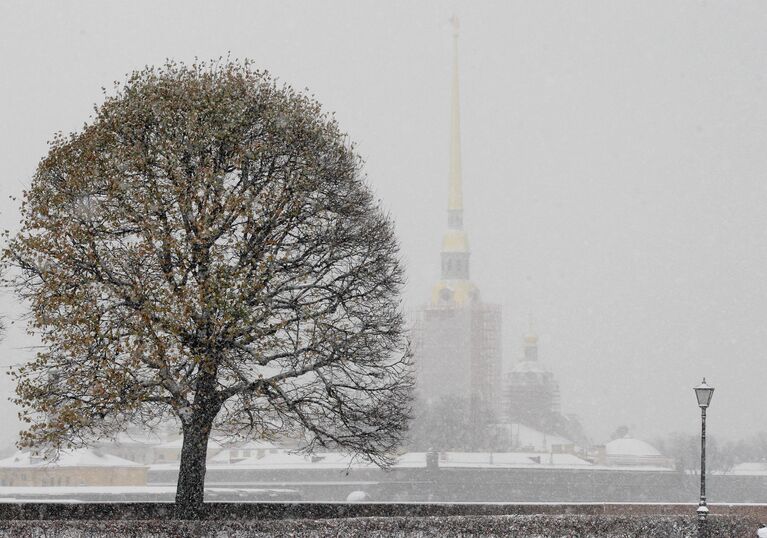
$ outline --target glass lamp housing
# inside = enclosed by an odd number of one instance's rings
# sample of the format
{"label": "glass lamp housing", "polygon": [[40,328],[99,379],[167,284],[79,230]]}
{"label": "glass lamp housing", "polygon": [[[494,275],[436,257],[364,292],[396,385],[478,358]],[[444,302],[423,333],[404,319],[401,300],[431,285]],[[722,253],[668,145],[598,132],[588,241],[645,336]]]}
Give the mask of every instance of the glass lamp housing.
{"label": "glass lamp housing", "polygon": [[706,384],[705,378],[704,377],[701,384],[694,388],[698,404],[702,409],[708,407],[713,396],[714,388]]}

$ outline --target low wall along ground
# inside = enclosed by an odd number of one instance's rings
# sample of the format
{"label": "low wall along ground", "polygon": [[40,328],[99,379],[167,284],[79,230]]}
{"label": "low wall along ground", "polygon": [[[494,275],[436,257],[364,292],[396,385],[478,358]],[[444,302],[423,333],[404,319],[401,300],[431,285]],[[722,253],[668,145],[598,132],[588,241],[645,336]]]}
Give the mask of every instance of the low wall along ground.
{"label": "low wall along ground", "polygon": [[[0,536],[11,538],[110,538],[119,537],[134,538],[190,538],[205,537],[228,538],[277,537],[282,536],[314,538],[359,536],[369,538],[397,536],[418,538],[431,537],[449,538],[471,536],[531,538],[549,538],[553,537],[586,538],[596,537],[615,538],[643,537],[654,538],[691,538],[699,536],[694,517],[668,516],[510,515],[506,516],[464,516],[341,518],[325,520],[271,520],[238,522],[226,521],[174,521],[86,520],[8,521],[0,522]],[[758,525],[752,520],[728,516],[714,516],[709,522],[709,538],[754,538]]]}
{"label": "low wall along ground", "polygon": [[[388,536],[416,537],[509,536],[520,538],[580,538],[603,537],[611,538],[646,537],[658,538],[697,537],[698,529],[693,505],[611,504],[530,505],[490,504],[314,504],[308,503],[210,504],[202,521],[177,521],[169,519],[173,504],[25,504],[1,503],[0,508],[0,537],[27,538],[105,538],[109,537],[192,538],[200,537],[233,538],[286,536],[319,538],[345,536],[381,537]],[[761,519],[767,514],[766,505],[713,505],[708,524],[710,538],[754,538]]]}

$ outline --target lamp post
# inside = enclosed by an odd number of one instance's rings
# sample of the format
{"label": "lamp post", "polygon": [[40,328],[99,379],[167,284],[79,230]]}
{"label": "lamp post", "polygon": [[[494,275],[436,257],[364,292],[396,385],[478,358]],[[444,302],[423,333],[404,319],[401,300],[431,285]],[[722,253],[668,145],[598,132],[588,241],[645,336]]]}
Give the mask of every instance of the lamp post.
{"label": "lamp post", "polygon": [[700,501],[697,509],[698,521],[698,532],[699,538],[706,538],[706,519],[709,512],[706,502],[705,475],[706,471],[706,410],[709,405],[715,389],[707,384],[704,377],[702,383],[696,387],[694,389],[698,404],[701,409],[701,474]]}

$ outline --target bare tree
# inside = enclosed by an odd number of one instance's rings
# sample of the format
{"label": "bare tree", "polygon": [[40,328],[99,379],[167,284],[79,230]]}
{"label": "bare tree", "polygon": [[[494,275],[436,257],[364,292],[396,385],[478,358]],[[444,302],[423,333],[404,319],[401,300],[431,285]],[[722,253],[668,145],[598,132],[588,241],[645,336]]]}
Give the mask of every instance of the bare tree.
{"label": "bare tree", "polygon": [[434,402],[416,401],[414,417],[411,423],[408,444],[411,449],[419,451],[435,450],[440,451],[469,451],[494,450],[497,444],[493,426],[497,419],[492,410],[482,402],[472,402],[459,396],[443,396]]}
{"label": "bare tree", "polygon": [[19,445],[82,446],[136,424],[151,426],[171,416],[179,419],[184,437],[176,499],[179,516],[193,518],[202,505],[207,441],[213,428],[234,436],[267,437],[277,433],[303,436],[306,452],[319,446],[342,449],[386,467],[407,430],[412,384],[410,360],[399,299],[403,278],[392,222],[378,205],[360,173],[360,160],[336,124],[313,99],[275,82],[246,63],[222,61],[189,66],[173,63],[136,72],[97,108],[94,119],[78,133],[56,137],[37,170],[23,204],[23,229],[10,242],[3,259],[20,269],[15,290],[32,305],[31,329],[40,334],[46,347],[34,361],[16,370],[17,402],[28,425]]}
{"label": "bare tree", "polygon": [[[675,468],[690,478],[691,485],[697,483],[696,477],[700,471],[700,435],[676,432],[654,441],[660,452],[673,460]],[[732,445],[728,443],[720,444],[716,437],[711,436],[707,437],[707,468],[711,471],[726,473],[730,471],[735,463]]]}

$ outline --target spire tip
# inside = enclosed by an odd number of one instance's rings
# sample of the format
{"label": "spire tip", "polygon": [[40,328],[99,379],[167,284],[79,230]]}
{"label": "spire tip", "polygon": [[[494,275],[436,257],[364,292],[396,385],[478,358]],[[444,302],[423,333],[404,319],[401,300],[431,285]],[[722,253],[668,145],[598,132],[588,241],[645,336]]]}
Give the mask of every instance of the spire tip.
{"label": "spire tip", "polygon": [[458,37],[459,29],[459,20],[458,18],[454,13],[449,20],[452,24],[454,37]]}

